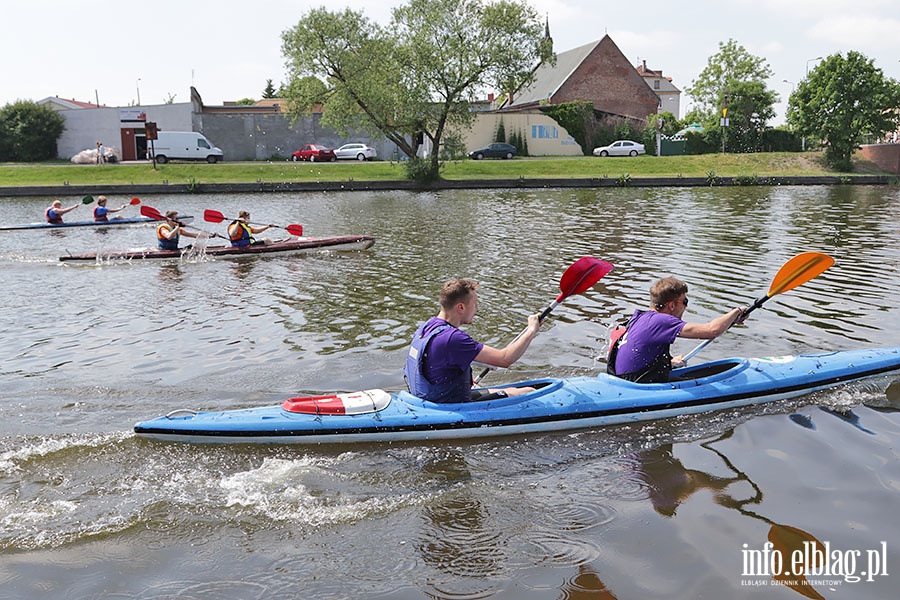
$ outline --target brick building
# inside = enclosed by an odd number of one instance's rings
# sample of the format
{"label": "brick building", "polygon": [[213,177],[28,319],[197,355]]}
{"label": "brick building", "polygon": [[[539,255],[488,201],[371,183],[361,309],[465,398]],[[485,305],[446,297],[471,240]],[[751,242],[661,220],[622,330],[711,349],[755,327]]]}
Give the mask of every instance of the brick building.
{"label": "brick building", "polygon": [[610,37],[606,34],[601,40],[558,54],[555,64],[543,63],[536,68],[534,83],[518,91],[500,109],[504,111],[519,111],[536,108],[545,104],[557,104],[574,101],[587,101],[592,103],[599,116],[616,117],[643,124],[648,116],[657,113],[661,100],[642,75],[628,60]]}

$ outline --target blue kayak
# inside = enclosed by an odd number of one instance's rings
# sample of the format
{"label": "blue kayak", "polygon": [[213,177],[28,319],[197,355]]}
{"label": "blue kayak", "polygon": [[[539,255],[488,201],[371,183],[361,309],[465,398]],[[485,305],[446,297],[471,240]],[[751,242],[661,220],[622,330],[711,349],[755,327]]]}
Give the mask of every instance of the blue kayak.
{"label": "blue kayak", "polygon": [[[0,226],[0,231],[9,231],[39,229],[61,229],[77,227],[103,227],[127,225],[134,225],[152,223],[158,222],[158,220],[142,216],[141,217],[125,218],[113,218],[106,221],[77,221],[54,224],[46,222],[41,222],[4,226]],[[183,216],[179,215],[178,219],[182,222],[191,222],[195,217],[188,215]]]}
{"label": "blue kayak", "polygon": [[589,428],[733,408],[788,399],[859,380],[900,373],[900,347],[750,359],[730,358],[672,371],[679,381],[660,384],[637,384],[601,373],[595,377],[548,378],[497,387],[532,386],[535,392],[501,399],[459,404],[434,404],[401,391],[391,393],[377,389],[344,394],[287,398],[282,405],[216,412],[175,411],[165,416],[137,423],[133,429],[138,436],[159,440],[198,443],[242,443],[305,444],[457,439]]}

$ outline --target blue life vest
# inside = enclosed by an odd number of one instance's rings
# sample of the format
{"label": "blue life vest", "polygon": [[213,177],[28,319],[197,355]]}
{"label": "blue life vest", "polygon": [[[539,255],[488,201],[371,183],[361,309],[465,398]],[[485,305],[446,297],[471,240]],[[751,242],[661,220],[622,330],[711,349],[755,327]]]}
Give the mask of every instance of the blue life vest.
{"label": "blue life vest", "polygon": [[60,224],[63,222],[61,216],[51,207],[45,210],[45,216],[48,223],[55,224]]}
{"label": "blue life vest", "polygon": [[409,349],[404,370],[407,383],[411,394],[431,402],[442,403],[467,402],[470,397],[472,382],[471,368],[466,371],[461,371],[453,377],[440,381],[431,382],[424,374],[424,362],[428,353],[428,347],[433,338],[439,333],[451,327],[451,324],[436,325],[427,333],[423,332],[427,322],[416,331]]}
{"label": "blue life vest", "polygon": [[93,210],[94,222],[104,222],[108,221],[108,215],[107,217],[108,210],[106,207],[102,207],[98,205]]}

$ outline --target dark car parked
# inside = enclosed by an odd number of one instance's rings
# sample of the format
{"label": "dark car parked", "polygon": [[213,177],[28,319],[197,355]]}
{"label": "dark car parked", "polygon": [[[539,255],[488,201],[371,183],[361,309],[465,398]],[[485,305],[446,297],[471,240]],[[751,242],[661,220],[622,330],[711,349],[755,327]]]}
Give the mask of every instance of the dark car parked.
{"label": "dark car parked", "polygon": [[515,146],[509,144],[496,142],[491,144],[487,147],[475,150],[469,153],[469,157],[476,160],[481,160],[485,158],[490,158],[513,159],[517,154],[517,150]]}

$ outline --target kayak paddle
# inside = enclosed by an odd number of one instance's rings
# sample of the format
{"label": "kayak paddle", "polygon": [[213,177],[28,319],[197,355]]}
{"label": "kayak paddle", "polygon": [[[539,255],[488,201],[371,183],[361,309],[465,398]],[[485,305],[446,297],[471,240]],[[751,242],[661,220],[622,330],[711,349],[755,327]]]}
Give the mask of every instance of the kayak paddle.
{"label": "kayak paddle", "polygon": [[[90,204],[94,202],[94,196],[88,195],[82,198],[82,204]],[[141,200],[135,197],[130,200],[129,205],[136,205],[140,204]]]}
{"label": "kayak paddle", "polygon": [[[156,209],[147,205],[142,205],[140,209],[141,215],[156,220],[164,221],[167,218],[162,214]],[[211,232],[198,228],[186,225],[182,222],[177,220],[175,222],[180,226],[198,230],[199,231],[206,234],[210,237],[217,237],[225,239],[224,237],[217,233]]]}
{"label": "kayak paddle", "polygon": [[[268,225],[271,227],[280,228],[284,229],[293,236],[302,237],[303,233],[303,227],[299,224],[290,224],[285,227],[265,223],[253,222],[248,222],[249,224],[262,225]],[[221,212],[208,209],[204,211],[204,220],[208,222],[217,223],[223,222],[226,218]]]}
{"label": "kayak paddle", "polygon": [[[811,280],[822,273],[834,264],[834,259],[825,254],[817,252],[804,252],[788,260],[777,272],[766,295],[756,300],[744,313],[742,318],[747,316],[752,311],[762,306],[768,300],[776,295],[799,286]],[[694,356],[716,338],[711,338],[704,341],[682,358],[685,362]]]}
{"label": "kayak paddle", "polygon": [[[541,322],[547,317],[552,310],[570,296],[582,294],[594,285],[614,268],[614,264],[589,256],[585,256],[576,261],[566,269],[560,280],[560,293],[557,297],[538,317]],[[486,367],[475,380],[473,384],[477,384],[491,369]],[[517,338],[525,333],[527,327]]]}

